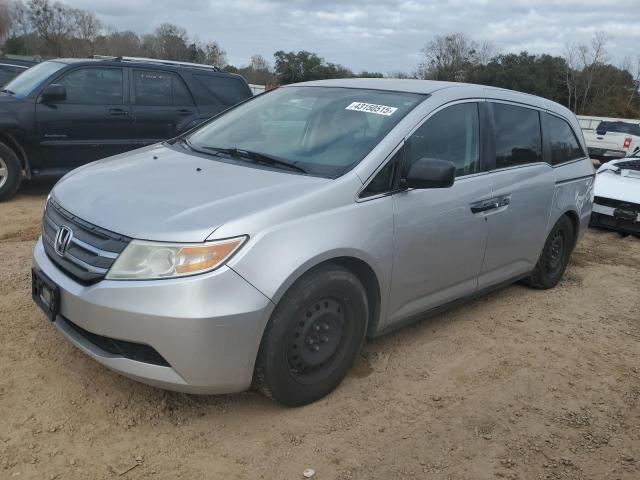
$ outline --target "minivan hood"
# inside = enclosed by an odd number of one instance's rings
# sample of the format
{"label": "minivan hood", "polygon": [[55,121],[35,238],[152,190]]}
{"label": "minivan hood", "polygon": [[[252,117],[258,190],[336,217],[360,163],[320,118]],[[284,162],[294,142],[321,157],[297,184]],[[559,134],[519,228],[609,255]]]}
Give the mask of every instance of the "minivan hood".
{"label": "minivan hood", "polygon": [[53,189],[52,196],[65,209],[79,218],[116,233],[139,239],[174,242],[202,242],[215,230],[225,222],[256,213],[300,196],[324,185],[331,180],[285,172],[228,163],[178,150],[180,147],[156,145],[103,160],[76,169],[62,179]]}

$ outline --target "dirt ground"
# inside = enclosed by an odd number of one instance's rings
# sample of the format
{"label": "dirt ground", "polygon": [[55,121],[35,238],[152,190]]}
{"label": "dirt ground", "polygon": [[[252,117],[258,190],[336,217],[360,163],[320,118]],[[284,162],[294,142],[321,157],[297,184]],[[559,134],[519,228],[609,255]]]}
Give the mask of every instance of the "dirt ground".
{"label": "dirt ground", "polygon": [[299,479],[305,467],[315,469],[315,479],[387,479],[410,478],[439,479],[640,479],[640,239],[591,230],[575,251],[564,280],[555,290],[539,292],[517,284],[461,307],[365,344],[363,355],[342,385],[330,396],[308,407],[287,409],[253,392],[226,396],[193,396],[168,392],[138,384],[107,370],[67,343],[30,300],[30,262],[49,183],[28,185],[10,202],[0,204],[0,478],[39,479],[185,478],[190,479]]}

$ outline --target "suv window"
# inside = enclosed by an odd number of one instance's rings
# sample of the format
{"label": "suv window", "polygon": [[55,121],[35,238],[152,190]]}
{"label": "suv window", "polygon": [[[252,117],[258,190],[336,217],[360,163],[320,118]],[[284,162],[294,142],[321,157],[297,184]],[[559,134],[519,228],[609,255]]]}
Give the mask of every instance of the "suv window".
{"label": "suv window", "polygon": [[88,68],[82,68],[72,71],[54,83],[65,85],[67,92],[67,97],[64,103],[71,104],[90,104],[113,105],[123,103],[123,72],[121,68],[99,68],[92,67]]}
{"label": "suv window", "polygon": [[15,66],[3,64],[0,64],[0,87],[7,83],[21,73],[22,73],[28,69],[25,67]]}
{"label": "suv window", "polygon": [[422,158],[434,158],[453,162],[456,167],[456,176],[468,175],[479,171],[479,116],[477,103],[464,103],[445,108],[431,117],[413,133],[406,143],[405,168],[405,173],[412,163]]}
{"label": "suv window", "polygon": [[542,142],[539,112],[533,109],[506,104],[493,103],[495,132],[496,168],[503,168],[542,161]]}
{"label": "suv window", "polygon": [[143,70],[135,69],[133,72],[134,93],[135,91],[134,102],[136,105],[157,106],[178,106],[193,105],[193,101],[184,83],[180,77],[174,73],[165,71]]}
{"label": "suv window", "polygon": [[571,127],[565,120],[555,116],[546,114],[550,142],[551,146],[551,163],[554,165],[566,162],[584,157],[585,155]]}
{"label": "suv window", "polygon": [[237,79],[223,76],[206,75],[198,74],[194,74],[194,77],[199,80],[214,97],[223,105],[230,106],[237,104],[249,96],[246,86]]}

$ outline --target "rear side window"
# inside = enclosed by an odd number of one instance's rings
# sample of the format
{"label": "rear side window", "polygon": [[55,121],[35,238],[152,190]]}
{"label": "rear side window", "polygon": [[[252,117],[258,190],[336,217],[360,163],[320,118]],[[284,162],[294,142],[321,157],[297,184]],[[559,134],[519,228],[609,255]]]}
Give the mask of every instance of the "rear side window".
{"label": "rear side window", "polygon": [[219,102],[226,106],[231,106],[236,104],[249,97],[248,89],[242,82],[235,78],[221,76],[193,74]]}
{"label": "rear side window", "polygon": [[148,70],[136,70],[133,71],[134,79],[135,104],[149,106],[179,106],[192,105],[193,101],[187,89],[182,80],[179,76],[172,72]]}
{"label": "rear side window", "polygon": [[495,134],[496,162],[497,169],[542,161],[542,142],[539,113],[535,110],[523,107],[505,104],[493,103]]}
{"label": "rear side window", "polygon": [[546,118],[549,135],[549,139],[551,147],[551,164],[555,165],[584,157],[585,155],[571,127],[565,120],[555,116],[546,114]]}
{"label": "rear side window", "polygon": [[106,105],[117,105],[123,103],[123,72],[121,68],[82,68],[71,72],[54,83],[65,85],[67,93],[66,99],[64,103],[71,104]]}
{"label": "rear side window", "polygon": [[406,151],[404,172],[406,173],[411,164],[422,158],[432,158],[450,161],[456,166],[456,177],[479,172],[479,122],[478,107],[476,103],[465,103],[448,107],[435,114],[419,127],[405,143]]}

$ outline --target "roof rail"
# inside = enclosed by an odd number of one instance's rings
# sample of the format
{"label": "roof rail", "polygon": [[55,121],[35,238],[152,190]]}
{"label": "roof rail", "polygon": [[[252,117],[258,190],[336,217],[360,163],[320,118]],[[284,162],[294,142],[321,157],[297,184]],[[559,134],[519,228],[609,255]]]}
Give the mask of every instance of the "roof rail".
{"label": "roof rail", "polygon": [[159,65],[180,66],[203,69],[217,71],[221,71],[221,68],[211,65],[201,64],[189,62],[157,59],[142,57],[114,56],[98,55],[93,55],[89,57],[95,59],[118,61],[138,62],[155,64]]}
{"label": "roof rail", "polygon": [[112,60],[119,60],[123,57],[112,56],[104,55],[91,55],[87,58],[93,59]]}

